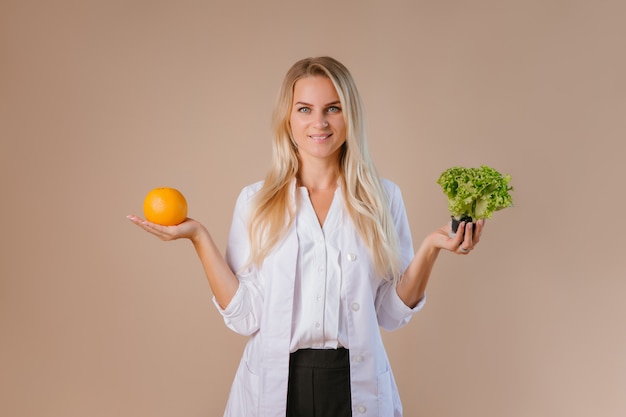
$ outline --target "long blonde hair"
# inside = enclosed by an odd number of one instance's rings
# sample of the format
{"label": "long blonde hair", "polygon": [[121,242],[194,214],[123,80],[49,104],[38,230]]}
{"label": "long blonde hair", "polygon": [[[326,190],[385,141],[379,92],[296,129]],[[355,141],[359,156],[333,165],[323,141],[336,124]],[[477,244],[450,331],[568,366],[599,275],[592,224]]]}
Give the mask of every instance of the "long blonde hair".
{"label": "long blonde hair", "polygon": [[299,171],[298,151],[292,139],[289,121],[293,98],[294,85],[301,77],[322,76],[331,80],[338,94],[346,124],[346,140],[341,151],[339,164],[342,186],[348,212],[357,230],[370,252],[376,272],[387,279],[397,279],[401,273],[397,234],[390,211],[386,194],[369,155],[364,124],[363,106],[352,76],[344,65],[331,57],[317,57],[299,60],[288,71],[283,81],[273,115],[273,157],[272,164],[261,189],[256,196],[249,225],[251,247],[250,262],[259,265],[284,236],[286,232],[293,223],[295,215],[295,203],[291,198],[291,186]]}

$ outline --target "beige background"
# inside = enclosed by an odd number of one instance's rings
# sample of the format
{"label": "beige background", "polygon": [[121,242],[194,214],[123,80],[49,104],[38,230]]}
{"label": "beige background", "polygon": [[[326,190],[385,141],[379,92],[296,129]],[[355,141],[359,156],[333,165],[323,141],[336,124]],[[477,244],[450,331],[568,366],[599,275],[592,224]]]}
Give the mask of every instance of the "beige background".
{"label": "beige background", "polygon": [[226,329],[212,304],[210,291],[189,242],[162,243],[127,222],[125,214],[141,214],[142,197],[154,186],[178,187],[189,200],[191,216],[205,222],[223,249],[234,202],[241,187],[262,177],[269,163],[269,117],[278,86],[287,68],[298,58],[329,53],[351,68],[366,102],[373,153],[381,174],[402,186],[415,241],[447,221],[446,202],[435,180],[447,166],[488,164],[513,176],[515,207],[493,215],[479,249],[468,258],[442,254],[429,287],[427,307],[404,330],[384,335],[408,416],[453,417],[618,417],[626,414],[626,275],[622,213],[625,208],[622,143],[626,129],[626,61],[624,50],[626,5],[621,0],[579,1],[301,1],[64,1],[0,0],[0,231],[0,415],[13,417],[220,416],[245,339]]}

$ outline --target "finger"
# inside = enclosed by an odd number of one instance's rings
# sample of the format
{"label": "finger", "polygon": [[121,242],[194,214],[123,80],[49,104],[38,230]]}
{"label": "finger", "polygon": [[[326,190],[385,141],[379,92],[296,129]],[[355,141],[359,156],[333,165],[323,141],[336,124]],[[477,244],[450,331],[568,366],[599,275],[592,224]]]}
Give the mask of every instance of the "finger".
{"label": "finger", "polygon": [[143,220],[139,217],[131,214],[132,215],[128,215],[125,217],[131,221],[131,222],[136,223]]}
{"label": "finger", "polygon": [[150,223],[146,220],[145,220],[138,216],[132,215],[128,215],[127,218],[129,220],[133,223],[139,227],[140,227],[145,230],[147,230],[146,228],[146,224]]}
{"label": "finger", "polygon": [[464,221],[459,224],[453,240],[454,244],[454,248],[460,246],[463,242],[465,235],[465,222]]}
{"label": "finger", "polygon": [[[455,252],[462,255],[466,255],[472,250],[473,246],[473,230],[474,226],[472,222],[463,224],[463,238]],[[461,229],[461,226],[458,228]]]}
{"label": "finger", "polygon": [[464,221],[460,223],[457,230],[456,235],[452,240],[450,250],[458,254],[463,255],[469,253],[471,247],[471,243],[468,243],[468,236],[471,242],[471,230],[472,224]]}
{"label": "finger", "polygon": [[172,230],[172,226],[164,226],[151,222],[145,221],[143,224],[143,228],[150,233],[154,235],[160,239],[164,241],[174,240],[175,236]]}
{"label": "finger", "polygon": [[148,229],[151,224],[149,221],[143,219],[143,218],[133,215],[128,215],[127,218],[128,219],[135,224],[140,227],[146,230],[148,230]]}
{"label": "finger", "polygon": [[475,223],[469,222],[465,224],[465,234],[464,239],[462,245],[463,246],[470,250],[473,246],[474,224]]}
{"label": "finger", "polygon": [[476,224],[476,228],[473,235],[473,242],[474,246],[479,242],[485,225],[485,220],[483,219],[479,219]]}
{"label": "finger", "polygon": [[148,221],[134,215],[130,215],[126,217],[132,222],[147,232],[153,234],[158,238],[162,240],[171,240],[172,238],[171,234],[167,232],[165,227]]}

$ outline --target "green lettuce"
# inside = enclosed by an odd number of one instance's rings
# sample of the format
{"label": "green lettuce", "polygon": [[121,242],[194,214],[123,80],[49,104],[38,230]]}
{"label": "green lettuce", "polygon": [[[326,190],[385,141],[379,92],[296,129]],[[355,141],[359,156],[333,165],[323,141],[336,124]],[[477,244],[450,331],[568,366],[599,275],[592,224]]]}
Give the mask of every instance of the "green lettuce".
{"label": "green lettuce", "polygon": [[474,220],[490,218],[495,211],[512,206],[512,196],[508,193],[514,189],[508,184],[511,180],[510,175],[503,175],[496,170],[485,165],[478,168],[452,167],[443,172],[437,181],[442,188],[448,200],[448,209],[453,218],[458,220],[469,217]]}

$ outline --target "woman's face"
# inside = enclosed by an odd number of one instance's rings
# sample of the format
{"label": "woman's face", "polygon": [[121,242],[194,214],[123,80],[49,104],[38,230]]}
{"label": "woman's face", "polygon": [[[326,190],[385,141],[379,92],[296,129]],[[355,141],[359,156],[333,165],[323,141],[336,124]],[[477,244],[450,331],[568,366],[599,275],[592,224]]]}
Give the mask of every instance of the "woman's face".
{"label": "woman's face", "polygon": [[303,163],[317,159],[333,160],[338,161],[341,148],[346,139],[346,127],[339,97],[330,79],[322,76],[312,76],[299,79],[295,84],[292,105],[290,116],[290,125],[293,138],[298,148],[300,157]]}

